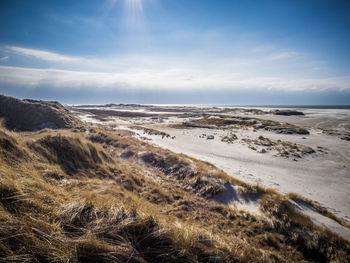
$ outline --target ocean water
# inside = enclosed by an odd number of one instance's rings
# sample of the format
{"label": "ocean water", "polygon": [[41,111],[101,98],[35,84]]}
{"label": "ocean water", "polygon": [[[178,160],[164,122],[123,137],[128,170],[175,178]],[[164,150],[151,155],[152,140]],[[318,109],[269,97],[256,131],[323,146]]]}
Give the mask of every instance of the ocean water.
{"label": "ocean water", "polygon": [[228,107],[247,108],[285,108],[285,109],[289,108],[296,109],[294,108],[301,109],[346,109],[350,110],[350,105],[216,105],[214,106],[224,107]]}
{"label": "ocean water", "polygon": [[266,109],[272,108],[297,109],[341,109],[350,110],[350,105],[237,105],[231,104],[233,105],[227,104],[138,104],[136,105],[155,106],[167,106],[172,107],[176,106],[185,107],[219,107],[240,108],[268,108]]}
{"label": "ocean water", "polygon": [[[280,108],[287,109],[331,109],[346,110],[350,110],[350,105],[240,105],[218,104],[123,104],[125,107],[125,105],[136,106],[145,106],[174,107],[178,106],[179,107],[218,107],[241,108],[259,108],[272,109],[270,108],[276,109]],[[74,107],[84,106],[89,107],[87,106],[94,107],[100,107],[102,108],[111,106],[111,104],[66,104],[66,106],[76,106]],[[115,106],[119,106],[121,105],[115,104]]]}

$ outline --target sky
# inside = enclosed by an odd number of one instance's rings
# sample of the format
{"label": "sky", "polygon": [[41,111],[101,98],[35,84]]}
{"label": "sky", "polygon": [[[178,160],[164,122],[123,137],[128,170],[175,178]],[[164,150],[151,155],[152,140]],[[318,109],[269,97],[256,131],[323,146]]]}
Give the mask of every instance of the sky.
{"label": "sky", "polygon": [[16,97],[59,101],[63,103],[105,103],[204,104],[255,105],[350,105],[350,5],[350,1],[330,0],[240,0],[83,0],[79,1],[63,0],[0,0],[0,94]]}

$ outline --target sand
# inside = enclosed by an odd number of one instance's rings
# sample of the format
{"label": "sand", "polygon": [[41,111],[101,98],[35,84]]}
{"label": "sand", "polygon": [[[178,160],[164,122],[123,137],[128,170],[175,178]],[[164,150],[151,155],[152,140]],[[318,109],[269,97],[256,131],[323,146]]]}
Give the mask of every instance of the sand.
{"label": "sand", "polygon": [[[284,135],[266,131],[238,130],[234,132],[240,137],[255,138],[261,135],[274,140],[280,140],[293,142],[309,146],[315,149],[319,146],[325,148],[325,153],[318,153],[314,155],[308,156],[296,161],[279,157],[274,157],[269,153],[263,154],[253,151],[236,140],[233,144],[222,143],[220,136],[226,135],[227,131],[200,128],[190,129],[176,129],[169,127],[168,123],[176,123],[184,121],[174,117],[164,123],[145,124],[144,127],[156,129],[176,137],[175,139],[165,138],[155,135],[142,134],[142,136],[151,138],[154,144],[178,153],[183,153],[202,160],[210,162],[222,169],[230,175],[244,181],[275,189],[283,193],[294,192],[319,203],[327,208],[338,216],[349,221],[350,215],[349,195],[350,191],[350,142],[342,140],[335,136],[331,136],[321,133],[320,126],[342,128],[350,123],[350,110],[308,110],[312,113],[305,112],[306,116],[258,116],[261,118],[272,119],[280,121],[286,121],[310,129],[310,135],[305,136],[297,135]],[[214,140],[199,137],[203,134],[215,136]]]}
{"label": "sand", "polygon": [[[333,110],[303,109],[304,116],[255,115],[250,113],[225,111],[225,115],[245,116],[291,123],[310,130],[310,135],[286,135],[262,130],[242,129],[232,130],[239,138],[230,144],[221,141],[222,137],[229,134],[228,130],[199,128],[181,129],[172,127],[173,124],[180,124],[188,119],[174,115],[160,118],[115,118],[114,124],[119,128],[129,129],[136,124],[170,134],[169,138],[156,135],[149,135],[140,130],[134,130],[139,137],[148,138],[149,142],[177,153],[183,153],[201,160],[210,162],[231,176],[246,182],[274,189],[282,193],[293,192],[312,200],[325,207],[339,217],[350,222],[350,141],[342,140],[337,136],[332,136],[324,133],[323,130],[332,130],[342,132],[350,132],[350,110]],[[263,136],[275,141],[279,140],[296,143],[311,147],[317,152],[297,159],[278,156],[272,151],[261,153],[253,150],[241,142],[243,138],[254,139]],[[316,224],[326,227],[337,233],[345,233],[345,238],[350,238],[350,233],[337,223],[301,205],[298,206],[313,219]],[[239,209],[246,209],[254,213],[259,213],[255,201],[243,202],[241,198],[228,197],[226,192],[225,198],[234,198],[227,204],[233,205]],[[207,135],[213,135],[214,139],[207,140]],[[186,111],[181,106],[180,115]],[[157,110],[152,107],[153,113]],[[160,111],[164,112],[164,106]],[[209,111],[207,107],[204,111]],[[88,120],[92,120],[91,115]]]}

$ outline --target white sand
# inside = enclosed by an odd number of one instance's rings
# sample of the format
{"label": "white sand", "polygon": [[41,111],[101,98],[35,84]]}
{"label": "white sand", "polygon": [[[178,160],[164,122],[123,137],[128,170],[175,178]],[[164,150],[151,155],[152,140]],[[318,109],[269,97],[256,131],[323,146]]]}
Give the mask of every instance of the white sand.
{"label": "white sand", "polygon": [[[311,135],[285,135],[264,131],[239,130],[233,131],[239,138],[232,144],[221,142],[221,137],[227,135],[228,131],[198,128],[190,129],[180,129],[170,128],[168,124],[181,123],[187,119],[172,117],[159,121],[148,118],[131,119],[121,118],[115,118],[115,123],[120,128],[128,128],[128,124],[140,124],[146,127],[165,132],[177,138],[173,139],[154,135],[148,135],[139,130],[133,130],[141,136],[151,139],[151,143],[178,153],[183,153],[198,159],[210,162],[230,175],[243,181],[271,188],[283,193],[294,192],[312,200],[323,206],[341,218],[350,221],[350,142],[341,140],[337,137],[323,134],[321,129],[331,129],[341,131],[350,131],[350,110],[304,110],[305,116],[247,115],[253,117],[291,123],[310,130]],[[295,161],[279,157],[274,157],[272,152],[262,154],[252,150],[242,144],[240,139],[247,138],[254,139],[261,135],[275,141],[278,140],[287,141],[309,146],[316,150],[320,145],[326,153],[319,152]],[[323,216],[304,204],[297,204],[297,207],[309,216],[315,224],[329,229],[339,234],[345,238],[350,239],[350,231],[333,220]],[[227,191],[216,197],[226,204],[245,210],[257,215],[260,213],[257,200],[244,198],[236,194],[236,189],[228,189]],[[202,134],[214,135],[214,140],[207,140]],[[84,116],[85,121],[93,122],[91,116]],[[112,123],[104,122],[104,126]]]}
{"label": "white sand", "polygon": [[293,202],[296,206],[299,209],[305,214],[310,217],[310,218],[314,224],[323,228],[325,228],[334,232],[345,239],[346,239],[350,240],[350,229],[343,226],[339,224],[335,221],[321,214],[315,209],[309,205],[301,201],[297,202]]}
{"label": "white sand", "polygon": [[[274,140],[280,139],[286,141],[290,141],[309,146],[315,149],[319,146],[326,148],[327,154],[318,153],[304,158],[296,162],[291,159],[286,159],[279,157],[273,157],[271,153],[260,154],[236,141],[232,144],[227,144],[220,141],[220,137],[228,133],[224,131],[204,129],[178,129],[170,128],[165,124],[154,124],[145,126],[166,132],[177,139],[163,138],[159,136],[142,135],[152,139],[154,144],[171,150],[178,153],[183,153],[199,159],[210,162],[223,170],[230,175],[243,181],[275,189],[283,193],[294,192],[319,203],[343,219],[350,220],[350,204],[349,200],[350,186],[350,142],[342,140],[334,136],[323,135],[318,129],[311,130],[311,134],[307,136],[295,135],[282,135],[264,131],[254,132],[246,130],[239,130],[235,133],[240,137],[258,138],[259,134]],[[215,135],[215,140],[207,140],[203,138],[199,138],[202,134]],[[289,122],[297,117],[278,116],[278,119],[288,118]],[[315,123],[321,120],[314,120]]]}
{"label": "white sand", "polygon": [[217,201],[218,202],[235,208],[239,210],[243,210],[255,215],[261,216],[263,215],[259,207],[259,200],[260,196],[254,195],[244,194],[240,194],[239,190],[237,189],[240,187],[226,183],[225,188],[226,186],[226,191],[224,191],[214,196],[213,200]]}

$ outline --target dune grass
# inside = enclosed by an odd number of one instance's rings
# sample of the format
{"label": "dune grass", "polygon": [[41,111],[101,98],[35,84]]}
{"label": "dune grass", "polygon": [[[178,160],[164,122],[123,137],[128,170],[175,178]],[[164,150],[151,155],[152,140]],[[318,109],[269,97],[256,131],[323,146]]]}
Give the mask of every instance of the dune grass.
{"label": "dune grass", "polygon": [[[178,155],[126,136],[119,136],[115,133],[97,129],[89,133],[66,131],[45,131],[34,133],[13,133],[0,128],[0,186],[0,262],[216,262],[274,262],[304,262],[308,261],[331,262],[348,262],[350,258],[350,244],[338,236],[313,226],[307,218],[295,210],[288,199],[273,191],[245,184],[230,177],[210,164],[182,155]],[[262,196],[260,203],[264,216],[258,217],[212,201],[210,197],[223,190],[219,187],[226,182],[242,186],[247,193],[259,192]],[[119,156],[126,151],[131,151],[135,154],[123,159]]]}
{"label": "dune grass", "polygon": [[302,202],[308,205],[312,208],[313,208],[322,215],[327,217],[348,228],[350,228],[350,224],[339,218],[334,214],[325,208],[319,205],[313,201],[298,194],[294,193],[289,193],[285,196],[287,197],[294,201],[299,202],[301,201]]}

